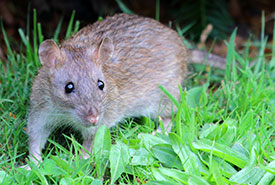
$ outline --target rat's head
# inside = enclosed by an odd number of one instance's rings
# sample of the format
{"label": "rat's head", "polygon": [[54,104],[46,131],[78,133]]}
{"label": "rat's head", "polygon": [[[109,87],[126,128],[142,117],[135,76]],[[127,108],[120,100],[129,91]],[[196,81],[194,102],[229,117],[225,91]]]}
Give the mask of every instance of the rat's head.
{"label": "rat's head", "polygon": [[102,70],[103,63],[110,59],[113,49],[112,41],[108,38],[104,38],[99,44],[85,48],[81,47],[76,47],[69,45],[63,45],[60,49],[53,40],[47,40],[42,43],[39,48],[39,57],[43,67],[48,72],[51,96],[52,101],[65,112],[68,112],[75,119],[81,121],[84,126],[91,126],[96,124],[102,117],[104,113],[104,108],[106,93],[108,89],[108,85],[105,80]]}

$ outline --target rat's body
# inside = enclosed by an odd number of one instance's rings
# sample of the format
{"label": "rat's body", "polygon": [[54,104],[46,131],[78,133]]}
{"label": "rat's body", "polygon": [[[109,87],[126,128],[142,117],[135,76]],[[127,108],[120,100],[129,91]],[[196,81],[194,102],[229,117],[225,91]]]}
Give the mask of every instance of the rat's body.
{"label": "rat's body", "polygon": [[44,41],[39,48],[39,55],[42,66],[33,84],[28,122],[29,146],[30,156],[33,161],[41,161],[41,150],[44,146],[48,136],[54,128],[59,127],[64,123],[72,125],[82,133],[84,141],[83,145],[89,152],[96,131],[99,126],[104,124],[110,127],[127,117],[136,116],[149,116],[156,119],[159,114],[164,119],[171,117],[171,105],[169,99],[162,92],[159,87],[160,84],[175,97],[179,99],[178,85],[182,84],[187,72],[188,53],[177,33],[171,29],[152,19],[132,15],[118,14],[86,27],[58,46],[51,40]]}

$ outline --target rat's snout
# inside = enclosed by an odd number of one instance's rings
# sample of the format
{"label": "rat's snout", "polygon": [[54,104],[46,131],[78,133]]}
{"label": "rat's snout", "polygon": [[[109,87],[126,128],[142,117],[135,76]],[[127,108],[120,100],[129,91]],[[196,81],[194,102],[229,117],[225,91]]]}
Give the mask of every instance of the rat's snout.
{"label": "rat's snout", "polygon": [[92,125],[94,125],[98,122],[99,118],[99,114],[97,109],[94,107],[93,107],[89,109],[88,110],[87,114],[88,113],[86,118],[88,122]]}

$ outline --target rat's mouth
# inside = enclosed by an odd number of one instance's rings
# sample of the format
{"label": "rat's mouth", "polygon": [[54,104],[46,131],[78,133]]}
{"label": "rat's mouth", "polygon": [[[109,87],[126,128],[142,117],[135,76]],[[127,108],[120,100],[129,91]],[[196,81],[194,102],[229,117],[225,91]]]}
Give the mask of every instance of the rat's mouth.
{"label": "rat's mouth", "polygon": [[97,126],[99,123],[100,116],[99,115],[95,115],[81,116],[79,114],[79,117],[81,121],[82,126],[86,127],[87,128]]}
{"label": "rat's mouth", "polygon": [[96,126],[98,124],[92,124],[88,121],[86,120],[82,120],[81,123],[83,127],[87,128]]}
{"label": "rat's mouth", "polygon": [[86,118],[89,124],[90,122],[91,126],[95,126],[97,123],[99,119],[99,115],[88,115]]}

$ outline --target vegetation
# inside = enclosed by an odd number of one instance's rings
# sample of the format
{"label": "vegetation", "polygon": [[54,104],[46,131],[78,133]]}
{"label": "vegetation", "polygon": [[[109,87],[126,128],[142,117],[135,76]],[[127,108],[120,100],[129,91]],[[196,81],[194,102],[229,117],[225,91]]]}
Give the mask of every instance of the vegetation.
{"label": "vegetation", "polygon": [[[22,40],[20,52],[15,52],[10,46],[10,42],[2,25],[1,29],[8,49],[7,61],[0,61],[0,184],[91,184],[95,185],[108,184],[180,184],[275,184],[274,142],[275,88],[275,43],[273,39],[272,50],[272,56],[264,58],[264,50],[267,46],[266,37],[262,34],[259,48],[259,55],[255,64],[250,67],[248,53],[251,43],[247,44],[245,52],[241,55],[235,51],[234,46],[235,30],[228,44],[227,67],[224,73],[218,73],[210,71],[203,75],[199,73],[187,80],[190,88],[186,89],[179,88],[181,95],[181,102],[176,101],[169,93],[162,89],[171,99],[178,108],[178,112],[173,119],[174,127],[172,132],[167,135],[164,130],[156,135],[151,134],[154,128],[154,124],[149,118],[143,118],[140,125],[131,120],[116,128],[110,130],[104,126],[100,127],[96,135],[94,143],[94,149],[91,153],[91,158],[87,160],[81,159],[81,146],[74,136],[65,136],[68,146],[63,146],[56,142],[53,136],[49,141],[49,145],[44,152],[44,160],[40,167],[35,166],[30,163],[32,170],[28,171],[18,167],[27,163],[26,159],[28,149],[25,129],[31,83],[40,65],[37,54],[38,46],[43,39],[41,27],[36,20],[36,12],[34,11],[33,21],[34,25],[32,34],[33,42],[29,39],[31,35],[25,34],[22,29],[18,29]],[[67,30],[68,36],[78,30],[79,22],[73,22],[73,15]],[[220,80],[220,85],[214,87],[210,84]],[[58,39],[59,26],[53,38]],[[275,40],[275,28],[273,38]],[[199,83],[204,80],[203,84]]]}
{"label": "vegetation", "polygon": [[213,39],[213,38],[218,39],[225,39],[228,35],[232,29],[233,22],[229,14],[227,6],[227,2],[224,0],[214,1],[216,0],[206,0],[194,1],[190,0],[182,2],[178,0],[174,0],[174,6],[178,8],[173,8],[171,13],[178,23],[185,23],[185,26],[191,28],[184,34],[189,36],[191,40],[198,40],[202,32],[207,26],[209,24],[213,25],[213,30],[209,36]]}

